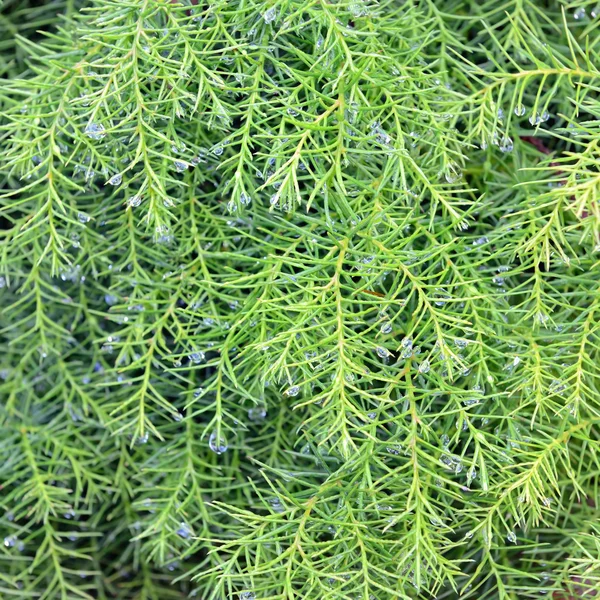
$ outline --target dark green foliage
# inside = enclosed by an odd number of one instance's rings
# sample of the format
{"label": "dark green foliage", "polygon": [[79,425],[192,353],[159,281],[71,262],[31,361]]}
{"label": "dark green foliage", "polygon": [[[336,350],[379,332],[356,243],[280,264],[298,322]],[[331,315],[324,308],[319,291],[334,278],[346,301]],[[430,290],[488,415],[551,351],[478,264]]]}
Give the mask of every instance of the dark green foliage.
{"label": "dark green foliage", "polygon": [[600,148],[600,37],[594,3],[525,0],[364,2],[216,0],[197,5],[159,0],[21,3],[5,1],[0,32],[3,82],[0,91],[0,529],[0,597],[243,600],[505,599],[591,597],[600,592],[599,478],[600,466]]}

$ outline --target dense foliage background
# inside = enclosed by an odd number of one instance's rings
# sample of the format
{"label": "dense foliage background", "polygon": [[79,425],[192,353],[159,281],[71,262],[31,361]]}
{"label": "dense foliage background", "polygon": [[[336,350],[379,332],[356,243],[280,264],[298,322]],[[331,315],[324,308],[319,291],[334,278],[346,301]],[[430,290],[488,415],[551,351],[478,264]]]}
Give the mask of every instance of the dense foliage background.
{"label": "dense foliage background", "polygon": [[210,0],[195,5],[164,0],[4,0],[0,22],[0,536],[0,597],[243,600],[449,598],[592,598],[600,593],[600,323],[600,30],[597,3],[535,0],[446,1]]}

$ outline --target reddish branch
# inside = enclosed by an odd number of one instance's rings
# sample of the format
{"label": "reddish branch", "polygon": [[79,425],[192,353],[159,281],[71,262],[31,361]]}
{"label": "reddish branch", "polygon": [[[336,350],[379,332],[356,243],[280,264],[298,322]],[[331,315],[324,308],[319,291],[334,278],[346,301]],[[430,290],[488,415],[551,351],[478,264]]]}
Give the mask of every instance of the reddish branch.
{"label": "reddish branch", "polygon": [[[544,154],[549,155],[553,152],[546,146],[542,140],[533,136],[521,136],[522,140],[534,146],[536,149]],[[556,168],[555,173],[559,175],[565,173],[559,167],[558,163],[554,161],[550,161],[550,166]],[[588,211],[583,211],[580,218],[585,219],[589,215]],[[566,182],[566,180],[562,180],[561,182]]]}

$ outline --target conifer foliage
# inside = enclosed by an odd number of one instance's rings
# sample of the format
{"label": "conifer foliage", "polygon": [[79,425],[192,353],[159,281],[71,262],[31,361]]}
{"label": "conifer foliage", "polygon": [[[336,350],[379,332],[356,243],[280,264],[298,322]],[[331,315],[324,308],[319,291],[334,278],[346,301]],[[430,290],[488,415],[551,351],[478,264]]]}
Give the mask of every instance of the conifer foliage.
{"label": "conifer foliage", "polygon": [[0,545],[0,598],[56,599],[326,600],[591,598],[600,594],[600,7],[590,0],[179,0],[4,0],[0,24]]}

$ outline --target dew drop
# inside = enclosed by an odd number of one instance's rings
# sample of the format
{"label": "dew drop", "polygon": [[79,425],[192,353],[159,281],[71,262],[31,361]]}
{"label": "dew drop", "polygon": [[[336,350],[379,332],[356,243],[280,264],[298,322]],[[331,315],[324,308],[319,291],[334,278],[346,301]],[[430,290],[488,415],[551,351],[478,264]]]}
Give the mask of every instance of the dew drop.
{"label": "dew drop", "polygon": [[120,173],[114,175],[110,178],[108,182],[110,185],[117,186],[121,184],[122,182],[122,176]]}
{"label": "dew drop", "polygon": [[531,125],[536,126],[549,120],[550,116],[548,112],[544,110],[541,114],[531,113],[533,114],[529,117],[529,121]]}
{"label": "dew drop", "polygon": [[514,143],[512,139],[508,136],[504,136],[501,141],[500,145],[499,146],[500,151],[504,153],[507,153],[512,151],[514,147]]}
{"label": "dew drop", "polygon": [[226,440],[223,434],[218,434],[216,430],[210,434],[209,441],[209,448],[214,452],[219,455],[227,451],[228,445]]}
{"label": "dew drop", "polygon": [[261,406],[257,406],[249,409],[248,412],[248,417],[250,421],[257,422],[263,421],[267,415],[267,411],[265,407]]}
{"label": "dew drop", "polygon": [[447,166],[445,171],[444,176],[446,180],[450,185],[458,181],[462,177],[462,173],[457,165],[452,163]]}
{"label": "dew drop", "polygon": [[381,325],[380,332],[383,334],[388,334],[392,332],[393,328],[391,323],[387,322]]}
{"label": "dew drop", "polygon": [[526,111],[526,107],[521,103],[518,104],[514,106],[514,114],[519,117],[521,117],[525,115]]}
{"label": "dew drop", "polygon": [[103,139],[106,135],[105,127],[101,124],[95,123],[89,123],[86,127],[84,132],[90,139],[97,140]]}
{"label": "dew drop", "polygon": [[195,364],[199,364],[205,361],[205,353],[202,351],[194,351],[196,352],[192,352],[189,356],[190,361]]}
{"label": "dew drop", "polygon": [[188,539],[192,534],[192,531],[188,524],[184,522],[181,522],[179,527],[176,532],[180,537],[184,539]]}
{"label": "dew drop", "polygon": [[266,24],[270,24],[274,22],[277,16],[277,11],[275,7],[272,7],[265,11],[262,16]]}
{"label": "dew drop", "polygon": [[178,147],[175,143],[171,147],[171,151],[175,154],[179,154],[185,152],[187,148],[186,144],[182,142]]}
{"label": "dew drop", "polygon": [[422,362],[421,362],[418,368],[419,373],[424,374],[428,373],[430,370],[430,362],[426,359]]}
{"label": "dew drop", "polygon": [[390,355],[390,353],[386,348],[382,347],[377,347],[376,350],[377,355],[381,358],[388,358]]}
{"label": "dew drop", "polygon": [[349,5],[348,9],[352,16],[356,18],[367,15],[368,11],[367,6],[361,1],[353,2]]}

